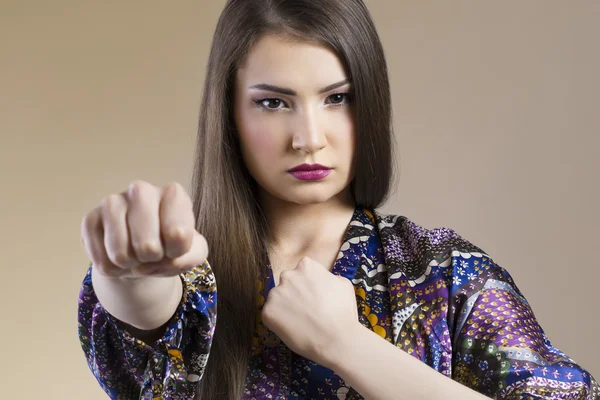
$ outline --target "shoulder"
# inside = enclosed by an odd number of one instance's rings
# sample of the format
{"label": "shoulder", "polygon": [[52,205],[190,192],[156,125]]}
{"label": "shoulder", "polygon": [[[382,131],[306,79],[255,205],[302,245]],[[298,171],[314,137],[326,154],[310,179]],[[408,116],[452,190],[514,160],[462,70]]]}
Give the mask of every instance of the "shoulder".
{"label": "shoulder", "polygon": [[404,216],[380,213],[376,211],[374,213],[378,231],[384,242],[384,246],[388,247],[392,256],[404,259],[417,259],[430,258],[441,262],[455,252],[458,257],[462,252],[467,258],[469,253],[478,256],[486,255],[485,251],[460,235],[453,229],[446,227],[441,227],[429,229],[422,226]]}
{"label": "shoulder", "polygon": [[374,211],[377,228],[381,239],[384,254],[391,278],[397,278],[406,279],[410,286],[416,286],[430,282],[436,278],[445,280],[454,291],[467,283],[475,284],[477,280],[480,286],[490,278],[512,283],[510,275],[502,268],[496,264],[493,260],[484,250],[463,237],[451,228],[443,227],[428,229],[403,216],[386,214]]}

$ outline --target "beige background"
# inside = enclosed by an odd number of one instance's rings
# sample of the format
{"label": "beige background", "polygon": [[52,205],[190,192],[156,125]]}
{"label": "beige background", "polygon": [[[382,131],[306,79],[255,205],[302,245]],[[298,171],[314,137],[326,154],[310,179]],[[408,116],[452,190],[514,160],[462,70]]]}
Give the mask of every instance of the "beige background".
{"label": "beige background", "polygon": [[[388,55],[402,172],[398,192],[385,210],[403,214],[428,227],[448,225],[484,249],[510,271],[533,306],[540,321],[554,343],[600,378],[600,351],[597,343],[600,271],[598,258],[599,132],[600,56],[598,50],[600,1],[516,0],[498,2],[369,0],[370,5]],[[122,191],[131,180],[144,179],[159,185],[176,180],[188,187],[204,68],[211,36],[224,1],[167,1],[0,0],[0,170],[2,174],[0,204],[2,362],[0,368],[2,399],[105,399],[87,368],[77,338],[76,311],[78,290],[88,262],[79,239],[80,219],[107,194]]]}

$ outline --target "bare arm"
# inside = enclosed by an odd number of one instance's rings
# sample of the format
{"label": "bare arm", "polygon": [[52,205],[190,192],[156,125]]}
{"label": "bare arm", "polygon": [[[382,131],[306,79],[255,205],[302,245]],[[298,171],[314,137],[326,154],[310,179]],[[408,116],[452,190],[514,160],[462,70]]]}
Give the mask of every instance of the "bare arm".
{"label": "bare arm", "polygon": [[331,351],[332,369],[350,385],[364,397],[371,400],[397,400],[401,399],[414,400],[438,400],[446,399],[481,400],[489,398],[439,373],[382,338],[362,325],[358,325],[354,330],[340,340],[337,347]]}
{"label": "bare arm", "polygon": [[92,278],[94,290],[100,302],[106,311],[125,324],[130,332],[144,342],[150,343],[161,337],[164,326],[174,314],[182,298],[182,282],[178,276],[165,278],[146,277],[140,278],[121,278],[102,275],[96,269],[92,268]]}

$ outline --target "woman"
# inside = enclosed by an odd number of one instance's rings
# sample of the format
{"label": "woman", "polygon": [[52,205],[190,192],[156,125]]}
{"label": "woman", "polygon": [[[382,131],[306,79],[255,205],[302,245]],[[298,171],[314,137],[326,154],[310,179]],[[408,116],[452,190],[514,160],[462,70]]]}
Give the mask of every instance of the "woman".
{"label": "woman", "polygon": [[91,369],[110,398],[219,399],[366,398],[371,399],[512,398],[563,398],[600,399],[598,386],[588,373],[550,344],[509,274],[479,249],[448,229],[426,230],[403,217],[381,215],[375,211],[389,193],[392,171],[390,94],[384,55],[375,29],[362,0],[229,0],[218,23],[209,60],[199,130],[192,201],[177,183],[160,189],[144,182],[133,182],[128,191],[110,196],[82,220],[83,241],[92,261],[81,292],[79,307],[80,339]]}

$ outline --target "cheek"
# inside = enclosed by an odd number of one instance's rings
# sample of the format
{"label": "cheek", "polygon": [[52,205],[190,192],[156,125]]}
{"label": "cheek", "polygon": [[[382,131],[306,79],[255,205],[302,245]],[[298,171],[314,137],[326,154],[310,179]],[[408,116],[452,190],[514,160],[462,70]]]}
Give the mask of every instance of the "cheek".
{"label": "cheek", "polygon": [[268,164],[272,165],[272,160],[277,159],[285,145],[285,141],[279,127],[261,116],[255,116],[249,117],[246,112],[246,115],[242,115],[238,122],[240,139],[244,159],[250,169],[254,169],[255,166],[260,166],[264,164]]}
{"label": "cheek", "polygon": [[355,149],[356,136],[354,122],[351,114],[348,112],[347,114],[339,115],[339,117],[332,120],[334,123],[331,127],[331,135],[330,142],[338,153],[340,158],[347,160],[352,160]]}

